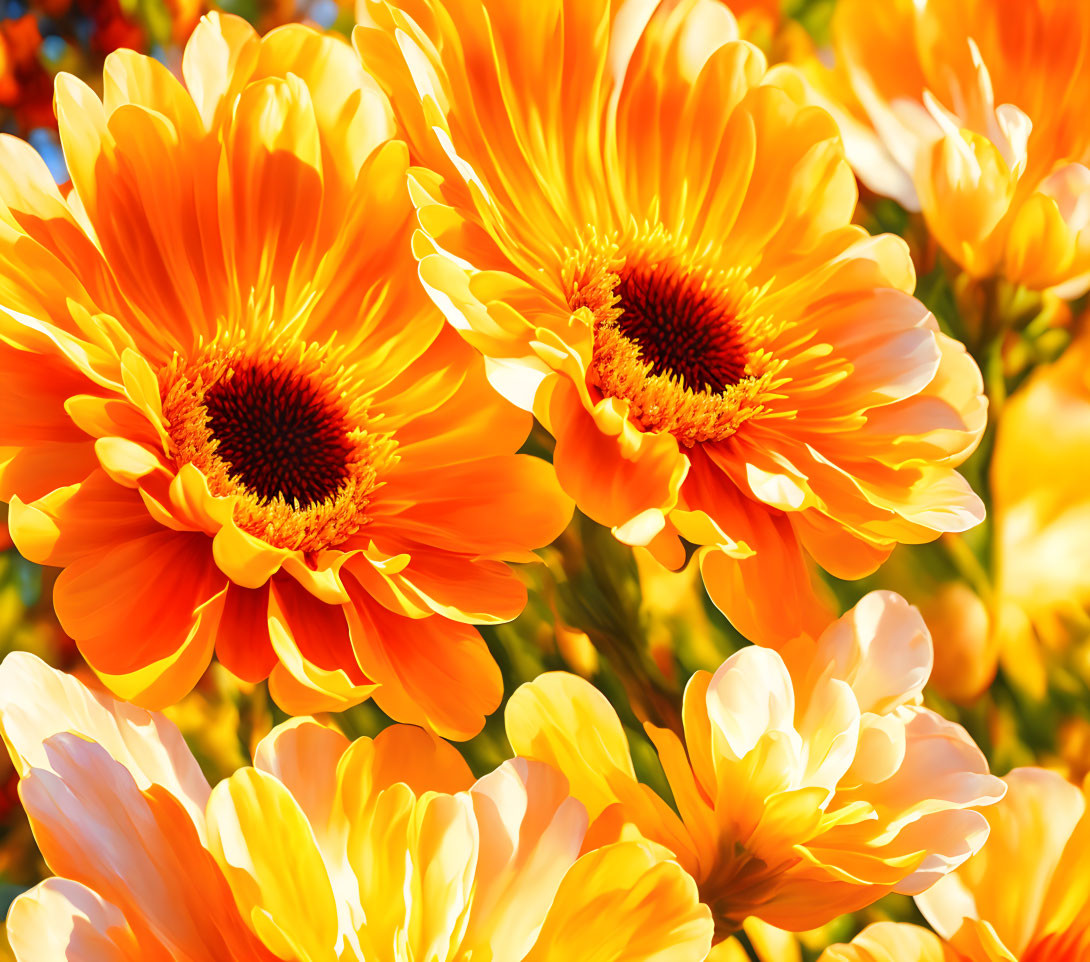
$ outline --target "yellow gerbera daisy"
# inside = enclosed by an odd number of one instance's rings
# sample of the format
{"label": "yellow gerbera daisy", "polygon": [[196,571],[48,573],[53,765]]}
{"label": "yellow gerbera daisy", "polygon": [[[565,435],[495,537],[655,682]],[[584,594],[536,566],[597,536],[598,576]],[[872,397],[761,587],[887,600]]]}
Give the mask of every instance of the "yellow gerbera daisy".
{"label": "yellow gerbera daisy", "polygon": [[932,643],[918,612],[895,594],[875,591],[816,640],[802,639],[782,656],[774,650],[751,645],[732,656],[712,675],[700,671],[690,680],[683,705],[684,743],[674,732],[645,725],[668,780],[676,810],[635,778],[626,738],[613,707],[589,682],[563,673],[546,674],[515,691],[506,708],[507,733],[516,754],[553,764],[568,776],[574,793],[602,823],[602,836],[629,826],[669,849],[696,880],[721,934],[733,931],[750,915],[791,931],[814,928],[892,892],[921,893],[976,852],[987,837],[987,821],[970,807],[991,804],[1003,796],[1003,783],[988,774],[986,761],[963,728],[920,706],[932,662]]}
{"label": "yellow gerbera daisy", "polygon": [[1090,108],[1090,4],[1076,0],[839,0],[832,25],[837,72],[827,79],[816,73],[818,88],[829,87],[828,104],[840,119],[850,159],[863,182],[878,192],[893,197],[910,210],[921,210],[938,243],[968,272],[977,277],[999,276],[1034,289],[1054,289],[1065,297],[1076,297],[1090,288],[1090,129],[1084,120]]}
{"label": "yellow gerbera daisy", "polygon": [[419,165],[411,184],[422,230],[414,239],[422,279],[451,322],[488,360],[491,381],[510,399],[534,412],[556,438],[554,462],[561,483],[583,511],[629,544],[647,546],[669,567],[680,567],[694,544],[711,597],[748,638],[770,643],[821,629],[829,617],[811,585],[807,557],[842,578],[873,572],[897,542],[919,542],[978,523],[983,507],[956,470],[984,429],[984,405],[977,367],[913,297],[914,275],[906,245],[894,236],[871,237],[851,223],[857,191],[831,116],[797,101],[754,46],[738,40],[735,19],[715,0],[615,3],[599,0],[548,0],[528,6],[493,0],[371,0],[354,38],[364,60],[388,92]]}
{"label": "yellow gerbera daisy", "polygon": [[1036,370],[1004,406],[997,424],[996,442],[991,464],[995,569],[991,619],[996,651],[1012,679],[1040,698],[1045,694],[1049,664],[1056,654],[1068,650],[1072,641],[1085,635],[1090,609],[1090,494],[1085,483],[1090,462],[1090,330],[1084,330],[1057,361]]}
{"label": "yellow gerbera daisy", "polygon": [[473,624],[508,620],[523,608],[526,590],[504,561],[523,560],[561,531],[572,510],[546,462],[516,454],[531,420],[490,391],[477,356],[454,335],[420,289],[409,247],[413,213],[405,191],[407,148],[395,139],[387,103],[345,42],[298,25],[259,38],[242,19],[214,16],[202,21],[184,51],[184,86],[153,59],[122,50],[107,59],[103,101],[72,76],[57,77],[56,110],[73,189],[63,197],[30,145],[0,137],[0,381],[0,497],[11,501],[11,535],[26,558],[66,568],[56,583],[55,603],[62,625],[115,692],[154,707],[173,702],[194,684],[215,651],[229,669],[250,682],[268,677],[280,706],[295,713],[346,706],[372,693],[389,713],[457,738],[474,734],[501,697],[500,673]]}
{"label": "yellow gerbera daisy", "polygon": [[1082,962],[1090,957],[1090,871],[1085,860],[1090,840],[1090,823],[1085,794],[1056,774],[1042,769],[1016,769],[1003,779],[1009,789],[1004,800],[984,812],[992,831],[979,855],[916,899],[927,920],[946,941],[917,926],[884,924],[869,927],[849,945],[830,948],[820,962]]}
{"label": "yellow gerbera daisy", "polygon": [[276,727],[257,747],[253,768],[243,768],[211,789],[175,727],[161,716],[97,695],[30,655],[14,654],[0,666],[0,726],[21,773],[20,793],[44,856],[57,875],[17,898],[8,914],[8,934],[19,962],[207,962],[214,959],[253,962],[466,962],[482,958],[510,962],[701,962],[709,950],[713,926],[690,877],[643,842],[631,841],[591,848],[585,807],[568,795],[565,778],[543,764],[515,759],[475,782],[454,748],[416,727],[393,726],[374,738],[348,739],[308,718]]}

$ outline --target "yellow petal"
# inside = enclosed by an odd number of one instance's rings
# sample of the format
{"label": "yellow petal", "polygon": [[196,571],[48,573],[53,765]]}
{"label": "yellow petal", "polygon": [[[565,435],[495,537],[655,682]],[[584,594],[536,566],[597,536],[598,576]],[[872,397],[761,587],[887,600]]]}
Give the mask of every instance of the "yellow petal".
{"label": "yellow petal", "polygon": [[592,958],[599,962],[702,962],[710,949],[713,926],[708,908],[700,903],[694,881],[675,862],[661,862],[641,843],[623,842],[592,851],[578,860],[563,880],[535,946],[524,962],[566,962],[580,958]]}
{"label": "yellow petal", "polygon": [[837,945],[826,950],[818,962],[955,962],[957,957],[953,951],[945,947],[933,933],[919,926],[888,922],[870,925],[848,945]]}
{"label": "yellow petal", "polygon": [[933,927],[945,937],[952,940],[964,917],[975,918],[991,923],[1002,942],[1018,956],[1023,953],[1031,941],[1051,878],[1085,805],[1080,792],[1055,773],[1039,769],[1016,769],[1003,779],[1009,789],[1004,800],[981,811],[991,827],[988,840],[976,857],[917,897],[917,904]]}
{"label": "yellow petal", "polygon": [[313,830],[295,799],[276,778],[254,769],[242,769],[215,787],[208,805],[209,845],[229,883],[239,910],[271,950],[286,959],[297,955],[300,962],[337,962],[338,915],[327,870],[318,849]]}
{"label": "yellow petal", "polygon": [[579,853],[588,824],[585,807],[568,795],[567,780],[559,772],[541,763],[516,758],[479,780],[471,792],[480,838],[472,916],[461,951],[504,959],[522,959],[529,950],[564,877]]}
{"label": "yellow petal", "polygon": [[339,762],[351,744],[343,734],[310,718],[297,718],[278,725],[260,741],[254,753],[254,767],[277,778],[289,791],[312,828],[323,852],[332,849],[332,819],[337,791]]}
{"label": "yellow petal", "polygon": [[118,909],[84,886],[66,879],[50,878],[22,894],[12,904],[7,915],[7,934],[17,962],[50,962],[63,959],[78,959],[82,962],[139,962],[144,956],[125,918]]}
{"label": "yellow petal", "polygon": [[208,783],[178,729],[164,717],[90,691],[73,676],[51,668],[36,656],[22,651],[9,654],[0,665],[0,722],[4,738],[22,774],[33,768],[50,769],[45,744],[52,735],[69,731],[101,745],[118,763],[126,767],[142,790],[158,783],[186,804],[187,808],[200,820],[210,791]]}
{"label": "yellow petal", "polygon": [[621,797],[620,784],[636,781],[630,751],[619,718],[607,699],[587,681],[563,672],[551,672],[523,685],[510,698],[505,713],[507,735],[516,755],[545,762],[561,770],[570,782],[572,794],[585,804],[592,820]]}

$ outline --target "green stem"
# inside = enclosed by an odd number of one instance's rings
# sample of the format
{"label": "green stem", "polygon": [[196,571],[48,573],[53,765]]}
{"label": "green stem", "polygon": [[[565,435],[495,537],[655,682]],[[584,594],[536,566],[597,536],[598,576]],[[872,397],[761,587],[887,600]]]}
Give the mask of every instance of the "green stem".
{"label": "green stem", "polygon": [[985,604],[990,606],[993,593],[990,576],[968,544],[959,535],[945,534],[940,540],[949,559],[959,574],[973,589]]}
{"label": "green stem", "polygon": [[988,346],[983,371],[986,393],[989,400],[990,416],[993,422],[999,417],[1005,404],[1007,395],[1006,378],[1003,365],[1002,334],[998,334]]}

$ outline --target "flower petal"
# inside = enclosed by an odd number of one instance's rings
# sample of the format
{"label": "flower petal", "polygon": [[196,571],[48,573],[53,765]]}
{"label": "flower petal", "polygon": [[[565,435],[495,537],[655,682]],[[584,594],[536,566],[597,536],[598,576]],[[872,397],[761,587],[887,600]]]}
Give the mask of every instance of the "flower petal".
{"label": "flower petal", "polygon": [[633,843],[621,843],[594,850],[578,860],[562,881],[541,932],[525,962],[564,962],[573,958],[590,957],[606,962],[702,962],[710,949],[713,928],[709,909],[700,903],[695,883],[675,862],[662,862],[643,845]]}

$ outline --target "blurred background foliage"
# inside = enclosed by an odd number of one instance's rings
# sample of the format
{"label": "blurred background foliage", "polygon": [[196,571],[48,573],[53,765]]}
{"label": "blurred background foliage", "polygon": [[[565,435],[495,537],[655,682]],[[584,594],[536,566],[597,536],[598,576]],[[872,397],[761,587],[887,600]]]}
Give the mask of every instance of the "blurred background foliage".
{"label": "blurred background foliage", "polygon": [[[871,578],[845,583],[823,574],[830,604],[843,611],[873,588],[893,588],[922,609],[934,637],[937,663],[926,697],[931,707],[967,726],[998,775],[1024,764],[1044,765],[1079,780],[1090,768],[1090,577],[1073,571],[1065,595],[1046,609],[1028,609],[1002,578],[1007,540],[993,497],[1001,462],[996,451],[1008,407],[1064,352],[1086,308],[993,282],[972,282],[938,251],[918,216],[863,191],[856,219],[871,231],[901,234],[912,250],[919,277],[917,292],[946,332],[964,343],[980,364],[991,408],[989,431],[963,472],[990,509],[987,522],[963,536],[949,535],[930,545],[900,547]],[[503,672],[506,694],[544,671],[563,669],[588,677],[609,696],[625,723],[639,775],[669,800],[669,790],[642,725],[645,720],[677,729],[684,683],[697,670],[712,670],[746,642],[709,602],[694,563],[679,573],[667,572],[578,514],[568,530],[523,571],[531,601],[517,621],[482,630]],[[52,78],[64,69],[100,88],[103,58],[119,46],[148,52],[176,69],[185,39],[201,13],[213,8],[239,14],[263,30],[294,20],[349,34],[354,20],[349,0],[0,0],[0,130],[27,138],[42,152],[59,182],[66,179],[52,112]],[[213,782],[250,761],[253,747],[283,716],[271,701],[265,685],[243,685],[215,664],[196,691],[169,711]],[[0,654],[25,649],[95,685],[95,679],[57,623],[49,600],[54,573],[24,561],[3,535],[0,552]],[[833,0],[741,0],[733,4],[747,34],[776,61],[818,55],[827,40]],[[14,769],[0,757],[0,912],[18,893],[47,875],[18,802]],[[829,941],[846,940],[871,921],[920,919],[910,898],[889,897],[853,917],[841,918],[821,931],[773,943],[778,958],[812,960]],[[499,709],[479,736],[461,746],[473,770],[481,775],[510,755]],[[369,702],[334,718],[348,737],[376,734],[390,720]],[[553,442],[537,428],[523,450],[548,458]],[[780,937],[754,926],[742,937],[748,948]],[[1090,490],[1064,496],[1090,508]],[[1090,406],[1090,388],[1081,383],[1079,402]]]}

